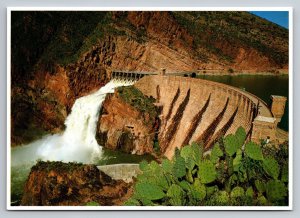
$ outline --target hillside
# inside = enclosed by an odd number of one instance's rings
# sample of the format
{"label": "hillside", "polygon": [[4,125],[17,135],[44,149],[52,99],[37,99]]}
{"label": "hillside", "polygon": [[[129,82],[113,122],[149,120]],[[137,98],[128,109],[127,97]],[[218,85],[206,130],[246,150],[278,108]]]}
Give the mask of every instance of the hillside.
{"label": "hillside", "polygon": [[[288,63],[288,30],[247,12],[201,12],[13,12],[12,21],[12,48],[13,65],[29,65],[33,67],[36,63],[43,64],[49,68],[51,64],[57,64],[66,65],[76,62],[83,53],[90,50],[94,46],[99,46],[110,43],[117,49],[116,55],[124,61],[128,59],[134,59],[134,62],[141,62],[135,66],[121,66],[113,60],[109,65],[132,69],[148,68],[156,71],[158,67],[148,59],[151,53],[164,57],[165,65],[174,64],[182,57],[193,61],[186,61],[184,66],[174,69],[183,70],[193,70],[202,69],[208,66],[215,68],[234,68],[248,70],[267,70],[275,68],[286,68]],[[264,66],[257,65],[258,60],[264,62]],[[252,60],[255,53],[256,61]],[[239,65],[242,60],[244,67]],[[26,58],[17,58],[25,55]],[[164,65],[162,61],[157,64]]]}
{"label": "hillside", "polygon": [[11,37],[12,112],[12,141],[16,144],[32,140],[37,128],[48,131],[58,131],[64,127],[63,123],[72,106],[75,99],[96,89],[107,81],[107,76],[112,69],[143,71],[156,71],[161,68],[166,68],[168,72],[175,72],[209,70],[219,70],[223,72],[247,70],[254,73],[264,71],[275,72],[279,69],[288,70],[288,30],[246,12],[58,12],[28,12],[12,12]]}

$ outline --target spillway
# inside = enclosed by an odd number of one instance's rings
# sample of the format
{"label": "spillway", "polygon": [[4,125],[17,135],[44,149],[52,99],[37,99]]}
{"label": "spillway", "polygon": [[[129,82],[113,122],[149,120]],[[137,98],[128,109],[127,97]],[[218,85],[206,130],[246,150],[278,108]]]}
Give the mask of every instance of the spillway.
{"label": "spillway", "polygon": [[131,80],[113,79],[108,83],[97,91],[89,95],[77,99],[74,104],[71,112],[66,119],[65,124],[66,128],[64,132],[57,134],[45,136],[45,137],[41,139],[24,146],[22,146],[12,149],[11,162],[13,166],[33,162],[39,159],[41,160],[58,161],[68,162],[73,161],[87,163],[92,163],[101,158],[101,147],[97,142],[95,137],[97,128],[97,124],[101,107],[104,100],[108,93],[113,93],[116,87],[132,85],[135,81]]}

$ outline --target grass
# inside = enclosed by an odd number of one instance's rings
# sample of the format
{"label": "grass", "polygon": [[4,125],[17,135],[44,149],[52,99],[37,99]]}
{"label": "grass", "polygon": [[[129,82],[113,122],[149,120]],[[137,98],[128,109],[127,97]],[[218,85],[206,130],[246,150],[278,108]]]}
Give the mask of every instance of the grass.
{"label": "grass", "polygon": [[44,161],[38,160],[36,164],[31,169],[31,171],[41,171],[48,172],[52,170],[58,170],[61,172],[71,172],[75,170],[78,170],[84,167],[85,166],[83,163],[79,163],[75,162],[64,163],[60,161]]}

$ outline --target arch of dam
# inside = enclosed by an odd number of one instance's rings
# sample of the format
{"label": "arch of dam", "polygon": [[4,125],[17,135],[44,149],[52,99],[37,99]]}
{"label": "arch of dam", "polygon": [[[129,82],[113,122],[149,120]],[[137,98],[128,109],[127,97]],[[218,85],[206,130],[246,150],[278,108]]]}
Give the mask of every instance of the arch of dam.
{"label": "arch of dam", "polygon": [[[271,108],[262,100],[256,96],[237,88],[223,84],[206,80],[194,78],[166,75],[164,70],[159,74],[151,73],[138,73],[140,78],[134,85],[147,96],[153,96],[156,100],[156,105],[161,108],[160,125],[158,136],[159,143],[163,153],[168,157],[172,157],[176,147],[181,147],[192,142],[204,142],[205,148],[209,149],[221,136],[235,133],[238,127],[242,126],[246,131],[247,135],[247,139],[257,142],[264,140],[272,141],[276,143],[280,143],[288,139],[287,134],[278,133],[277,125],[280,121],[284,111],[286,97],[278,96],[272,96],[273,101]],[[115,76],[129,77],[138,78],[131,72],[122,72],[122,75],[115,74]]]}

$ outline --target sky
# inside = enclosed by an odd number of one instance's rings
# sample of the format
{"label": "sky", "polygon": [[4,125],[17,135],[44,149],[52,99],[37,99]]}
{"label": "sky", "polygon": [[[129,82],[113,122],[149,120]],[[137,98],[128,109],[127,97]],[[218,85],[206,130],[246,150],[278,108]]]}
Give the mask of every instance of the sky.
{"label": "sky", "polygon": [[277,24],[288,29],[288,11],[251,11],[250,13],[254,14],[265,19]]}

